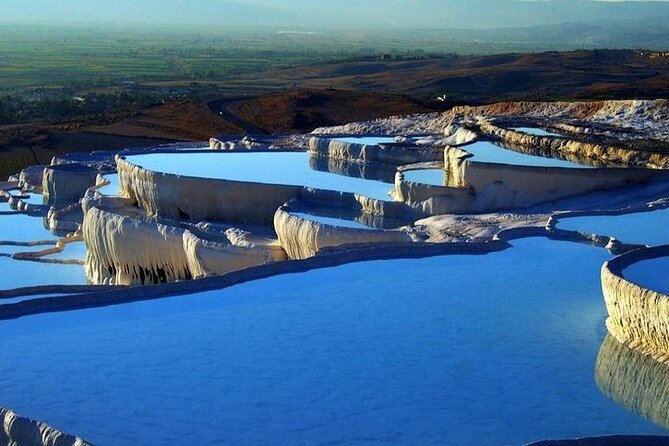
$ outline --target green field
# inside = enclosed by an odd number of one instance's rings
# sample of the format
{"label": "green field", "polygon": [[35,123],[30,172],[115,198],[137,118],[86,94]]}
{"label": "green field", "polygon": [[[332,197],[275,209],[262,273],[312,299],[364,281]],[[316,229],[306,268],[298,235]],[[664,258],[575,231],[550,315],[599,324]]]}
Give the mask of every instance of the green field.
{"label": "green field", "polygon": [[23,90],[37,87],[48,88],[101,86],[119,82],[192,81],[204,80],[221,81],[232,75],[264,70],[374,55],[384,49],[368,46],[368,38],[364,36],[338,36],[334,34],[296,34],[273,31],[234,31],[178,30],[155,27],[143,30],[108,27],[101,29],[79,27],[15,26],[0,27],[0,90],[9,91]]}
{"label": "green field", "polygon": [[136,109],[169,101],[255,94],[294,88],[289,79],[274,75],[274,70],[347,61],[377,59],[381,54],[404,60],[453,57],[457,55],[477,55],[569,49],[576,45],[564,39],[561,28],[552,29],[552,34],[543,29],[522,28],[509,31],[424,30],[420,31],[339,31],[329,30],[310,32],[264,28],[168,27],[155,25],[141,29],[112,25],[23,25],[0,23],[0,124],[66,119],[80,115]]}
{"label": "green field", "polygon": [[113,26],[96,27],[89,25],[48,26],[44,25],[1,25],[0,30],[0,93],[29,91],[35,89],[103,87],[116,84],[173,81],[199,81],[222,82],[236,75],[272,69],[373,57],[383,53],[406,58],[438,57],[453,53],[464,54],[490,54],[507,52],[564,49],[570,45],[535,43],[530,38],[522,42],[501,39],[494,35],[482,41],[462,32],[431,31],[371,32],[329,31],[306,33],[287,30],[246,28],[234,29],[196,29],[152,26],[142,29]]}

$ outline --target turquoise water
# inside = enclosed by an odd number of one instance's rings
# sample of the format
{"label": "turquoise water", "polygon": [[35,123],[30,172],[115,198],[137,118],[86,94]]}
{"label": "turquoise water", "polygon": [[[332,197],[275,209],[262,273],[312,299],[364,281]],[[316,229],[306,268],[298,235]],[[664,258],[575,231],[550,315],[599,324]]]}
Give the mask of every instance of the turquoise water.
{"label": "turquoise water", "polygon": [[395,141],[394,136],[359,136],[361,137],[353,136],[348,137],[340,137],[332,138],[337,140],[349,143],[371,145],[376,145],[386,143],[394,143]]}
{"label": "turquoise water", "polygon": [[104,174],[104,178],[110,182],[110,184],[102,187],[97,190],[101,193],[105,195],[117,195],[120,191],[120,184],[118,174]]}
{"label": "turquoise water", "polygon": [[669,208],[650,212],[642,212],[617,216],[595,216],[564,218],[557,223],[557,228],[562,229],[611,236],[625,243],[636,244],[658,245],[669,243]]}
{"label": "turquoise water", "polygon": [[541,167],[583,168],[592,168],[590,166],[556,158],[551,158],[527,154],[518,152],[504,148],[487,141],[483,141],[461,146],[460,148],[474,155],[473,160],[482,162]]}
{"label": "turquoise water", "polygon": [[661,257],[659,258],[644,260],[633,264],[625,268],[622,273],[625,278],[644,287],[669,295],[669,257]]}
{"label": "turquoise water", "polygon": [[302,152],[212,152],[208,153],[152,154],[131,156],[125,157],[128,161],[151,170],[188,176],[223,179],[271,184],[300,185],[322,189],[356,193],[377,199],[389,201],[388,193],[393,187],[388,183],[335,174],[311,169],[309,165],[309,154]]}
{"label": "turquoise water", "polygon": [[354,220],[345,219],[326,216],[300,212],[291,212],[291,214],[299,217],[305,219],[315,221],[320,223],[325,224],[341,227],[361,229],[372,229],[365,225]]}
{"label": "turquoise water", "polygon": [[513,131],[514,130],[525,133],[530,135],[543,136],[563,136],[557,133],[548,131],[544,129],[535,127],[519,127],[517,128],[513,128]]}
{"label": "turquoise water", "polygon": [[53,248],[55,246],[51,244],[38,245],[30,246],[14,245],[10,245],[2,244],[0,247],[0,254],[11,255],[17,253],[30,252],[41,251],[47,249]]}
{"label": "turquoise water", "polygon": [[44,196],[41,194],[31,193],[28,198],[24,199],[21,199],[26,203],[28,203],[36,205],[41,205],[45,204],[44,200]]}
{"label": "turquoise water", "polygon": [[[0,290],[37,285],[66,284],[86,284],[86,279],[83,267],[79,265],[69,265],[49,264],[37,262],[15,260],[8,257],[0,256]],[[0,215],[0,241],[26,242],[58,239],[49,230],[44,227],[44,221],[42,217],[29,216],[24,214],[16,214],[14,215]],[[28,246],[0,245],[0,254],[13,254],[19,252],[28,252],[39,251],[54,247],[49,245]],[[81,255],[81,247],[85,244],[79,243],[67,253],[77,256]],[[60,253],[55,256],[50,258],[60,258]]]}
{"label": "turquoise water", "polygon": [[595,359],[605,334],[605,312],[599,284],[599,270],[608,252],[588,246],[536,238],[515,241],[512,249],[483,256],[450,256],[421,259],[364,262],[259,280],[218,291],[103,308],[40,315],[0,322],[0,374],[11,379],[0,380],[1,404],[88,439],[97,445],[235,444],[389,444],[520,445],[533,440],[619,433],[662,433],[661,429],[601,395],[593,379]]}
{"label": "turquoise water", "polygon": [[66,244],[65,249],[59,253],[45,256],[46,259],[57,259],[80,260],[85,260],[87,251],[85,243],[83,241],[79,242],[74,242]]}
{"label": "turquoise water", "polygon": [[[83,266],[77,265],[48,264],[30,261],[22,261],[0,256],[0,290],[5,290],[22,287],[60,284],[58,285],[74,285],[87,283]],[[0,305],[4,302],[0,299]]]}
{"label": "turquoise water", "polygon": [[[57,238],[44,227],[44,221],[42,217],[29,216],[25,214],[15,214],[13,215],[0,215],[0,241],[6,241],[25,242],[43,240],[52,240]],[[0,252],[3,252],[1,246]]]}
{"label": "turquoise water", "polygon": [[403,171],[405,181],[410,181],[429,185],[444,186],[446,183],[446,171],[442,169],[416,169],[410,170]]}

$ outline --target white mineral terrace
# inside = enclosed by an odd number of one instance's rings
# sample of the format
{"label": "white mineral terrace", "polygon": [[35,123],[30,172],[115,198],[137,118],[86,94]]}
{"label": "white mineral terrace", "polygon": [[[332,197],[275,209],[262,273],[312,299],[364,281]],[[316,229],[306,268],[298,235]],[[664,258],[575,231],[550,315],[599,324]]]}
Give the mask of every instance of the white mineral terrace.
{"label": "white mineral terrace", "polygon": [[392,188],[392,184],[324,172],[312,169],[309,164],[309,153],[300,152],[211,152],[209,153],[186,153],[177,155],[153,154],[130,156],[124,158],[129,162],[149,170],[163,173],[211,179],[221,179],[244,182],[251,182],[278,185],[304,186],[308,187],[363,194],[376,199],[389,200],[388,193]]}
{"label": "white mineral terrace", "polygon": [[200,144],[176,145],[117,153],[99,152],[59,157],[49,166],[28,168],[0,184],[0,336],[4,360],[0,362],[2,405],[44,421],[38,422],[1,408],[0,443],[9,445],[226,444],[365,443],[521,445],[544,439],[628,434],[632,437],[587,439],[578,444],[648,444],[668,429],[666,369],[669,358],[669,230],[669,158],[664,150],[638,151],[635,144],[650,137],[669,147],[669,107],[666,101],[622,101],[594,103],[528,103],[458,108],[446,113],[381,119],[314,131],[311,135],[233,139],[212,138],[209,151]]}

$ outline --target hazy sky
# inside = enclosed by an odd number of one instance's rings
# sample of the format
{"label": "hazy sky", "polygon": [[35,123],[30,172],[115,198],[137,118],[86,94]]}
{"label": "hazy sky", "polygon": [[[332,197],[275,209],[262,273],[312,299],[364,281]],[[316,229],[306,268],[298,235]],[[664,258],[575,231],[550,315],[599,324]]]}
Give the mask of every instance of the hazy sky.
{"label": "hazy sky", "polygon": [[646,17],[669,16],[669,0],[646,1],[642,0],[621,1],[557,0],[538,1],[502,0],[112,0],[108,1],[90,0],[0,0],[0,21],[69,21],[171,23],[270,26],[330,27],[409,28],[479,28],[540,25],[570,22],[628,19],[638,19]]}

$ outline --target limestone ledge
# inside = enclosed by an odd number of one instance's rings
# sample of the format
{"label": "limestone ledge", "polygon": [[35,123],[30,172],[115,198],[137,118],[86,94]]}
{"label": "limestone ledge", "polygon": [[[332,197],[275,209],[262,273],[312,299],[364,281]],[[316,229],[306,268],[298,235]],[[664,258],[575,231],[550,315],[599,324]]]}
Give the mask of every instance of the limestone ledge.
{"label": "limestone ledge", "polygon": [[277,185],[219,179],[198,178],[151,171],[131,163],[120,156],[116,160],[122,194],[136,201],[139,207],[147,211],[149,215],[173,219],[219,220],[231,222],[267,225],[271,224],[275,210],[289,199],[299,196],[302,186]]}
{"label": "limestone ledge", "polygon": [[521,208],[554,201],[567,197],[587,194],[595,191],[610,189],[647,181],[659,174],[657,170],[613,168],[601,169],[521,166],[482,162],[476,161],[466,150],[466,146],[461,148],[451,147],[444,150],[444,164],[447,171],[447,184],[451,187],[471,187],[476,195],[470,208],[454,210],[460,212],[483,212],[514,208]]}
{"label": "limestone ledge", "polygon": [[76,202],[63,207],[51,206],[48,210],[45,217],[45,224],[52,233],[61,234],[75,232],[79,230],[83,220],[83,214],[81,206],[79,202]]}
{"label": "limestone ledge", "polygon": [[519,119],[526,123],[549,122],[553,125],[587,122],[591,125],[609,125],[620,131],[629,128],[639,132],[635,137],[663,139],[669,139],[669,100],[628,100],[565,102],[503,102],[481,106],[459,106],[445,112],[383,118],[370,121],[357,122],[344,125],[317,129],[311,135],[370,134],[378,135],[397,134],[436,134],[441,133],[450,126],[459,127],[467,121],[475,125],[478,117],[495,118],[503,117]]}
{"label": "limestone ledge", "polygon": [[18,186],[21,190],[42,193],[44,168],[48,166],[40,165],[35,165],[24,168],[19,174],[18,179]]}
{"label": "limestone ledge", "polygon": [[309,188],[303,188],[298,198],[307,202],[319,203],[328,206],[339,207],[375,216],[393,218],[401,218],[414,220],[425,216],[422,212],[399,201],[390,201],[380,200],[353,193],[337,191],[333,191]]}
{"label": "limestone ledge", "polygon": [[595,372],[595,380],[602,393],[629,410],[669,430],[669,366],[654,361],[652,357],[645,355],[622,344],[609,334],[604,340],[601,347],[596,361]]}
{"label": "limestone ledge", "polygon": [[49,200],[72,201],[78,201],[89,187],[95,185],[98,172],[96,169],[80,164],[68,164],[45,166],[42,178],[42,188],[44,196]]}
{"label": "limestone ledge", "polygon": [[81,438],[61,432],[51,427],[44,423],[24,417],[8,409],[0,408],[0,418],[3,428],[0,432],[0,444],[11,446],[93,446]]}
{"label": "limestone ledge", "polygon": [[395,186],[393,192],[393,198],[397,200],[405,203],[419,214],[430,216],[463,212],[470,212],[475,209],[476,200],[476,196],[473,189],[469,187],[456,187],[432,185],[416,182],[406,180],[402,171],[397,171],[395,178]]}
{"label": "limestone ledge", "polygon": [[588,122],[590,126],[597,125],[612,126],[619,131],[629,129],[638,130],[645,139],[654,138],[665,139],[669,138],[669,101],[665,99],[656,100],[624,100],[557,102],[503,102],[482,106],[458,106],[443,114],[443,119],[449,122],[460,121],[464,118],[483,116],[488,118],[513,117],[525,120],[540,121],[548,121],[556,125]]}
{"label": "limestone ledge", "polygon": [[[72,233],[55,241],[48,245],[43,245],[40,247],[51,246],[37,251],[32,250],[24,252],[17,252],[12,255],[12,258],[16,260],[31,260],[49,263],[68,264],[83,264],[83,261],[79,259],[43,259],[43,257],[63,252],[69,243],[81,242],[84,240],[82,235],[77,233]],[[32,245],[33,247],[42,245],[39,241],[36,241],[41,244]]]}
{"label": "limestone ledge", "polygon": [[639,151],[607,145],[578,141],[563,137],[542,136],[526,134],[515,130],[502,128],[494,124],[491,120],[483,118],[478,121],[478,125],[481,131],[487,135],[494,136],[507,143],[519,147],[530,148],[534,151],[543,151],[544,156],[555,156],[587,162],[591,160],[595,163],[603,162],[626,166],[638,166],[646,168],[669,168],[669,157],[664,153],[644,151]]}
{"label": "limestone ledge", "polygon": [[613,259],[604,264],[601,271],[601,278],[602,288],[608,313],[606,324],[609,332],[620,342],[644,354],[652,356],[657,361],[669,364],[669,326],[667,322],[669,318],[669,296],[634,283],[624,278],[622,272],[624,268],[634,263],[641,261],[669,255],[669,244],[657,247],[635,250]]}
{"label": "limestone ledge", "polygon": [[480,137],[479,133],[465,127],[461,126],[453,125],[448,125],[444,130],[444,134],[447,139],[443,142],[446,142],[446,145],[454,147],[472,143],[477,141]]}
{"label": "limestone ledge", "polygon": [[209,148],[212,150],[229,150],[233,151],[238,150],[273,150],[278,148],[274,144],[275,138],[258,139],[249,136],[245,136],[240,139],[225,140],[213,137],[209,139]]}
{"label": "limestone ledge", "polygon": [[352,160],[359,160],[367,162],[376,162],[396,166],[414,163],[432,161],[440,161],[443,157],[441,149],[401,144],[370,144],[352,143],[329,138],[312,137],[309,141],[309,148],[310,152],[324,157],[337,159]]}
{"label": "limestone ledge", "polygon": [[[379,200],[356,194],[318,189],[300,186],[268,184],[220,179],[197,178],[151,171],[131,163],[121,157],[117,157],[117,165],[122,195],[135,202],[151,216],[178,220],[217,220],[232,223],[241,223],[271,226],[274,220],[274,214],[278,208],[291,199],[302,198],[308,201],[321,201],[337,205],[343,202],[345,206],[357,207],[362,211],[371,214],[392,217],[410,215],[422,216],[420,212],[402,203]],[[384,179],[387,174],[383,169],[378,173],[373,167],[366,171],[370,175],[381,175]],[[361,176],[366,174],[357,171]],[[393,187],[389,183],[389,191]]]}
{"label": "limestone ledge", "polygon": [[339,227],[310,220],[291,214],[288,207],[283,206],[276,211],[274,219],[274,227],[282,247],[291,259],[305,259],[316,255],[323,249],[329,247],[337,247],[345,245],[381,243],[413,243],[411,236],[405,232],[397,230],[383,230]]}
{"label": "limestone ledge", "polygon": [[91,283],[100,284],[131,285],[164,283],[223,274],[249,267],[286,259],[284,251],[277,245],[259,245],[236,235],[228,236],[226,242],[207,240],[187,229],[158,222],[149,218],[134,217],[104,210],[93,206],[86,211],[82,232],[87,246],[86,273]]}

